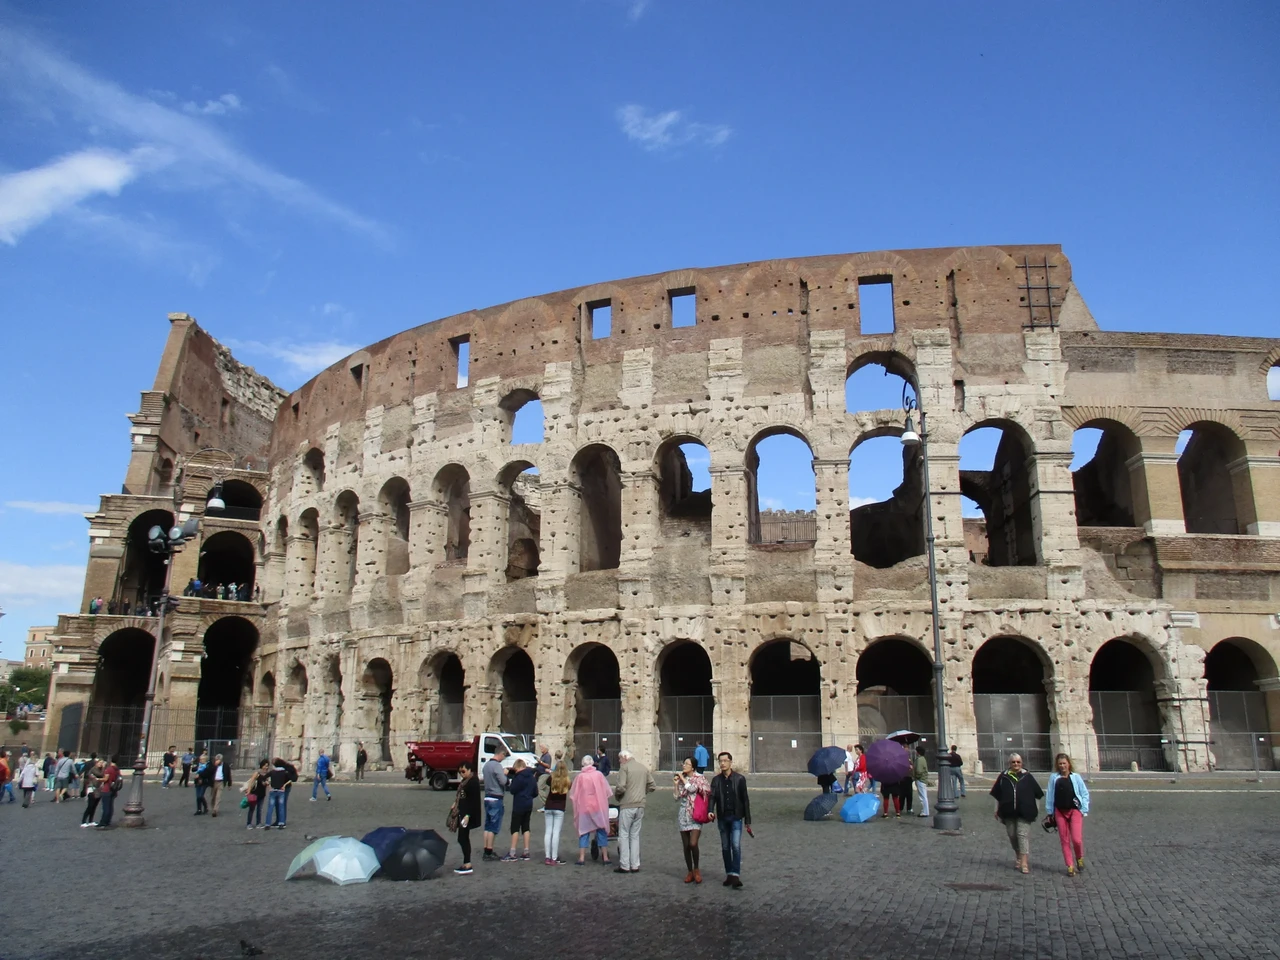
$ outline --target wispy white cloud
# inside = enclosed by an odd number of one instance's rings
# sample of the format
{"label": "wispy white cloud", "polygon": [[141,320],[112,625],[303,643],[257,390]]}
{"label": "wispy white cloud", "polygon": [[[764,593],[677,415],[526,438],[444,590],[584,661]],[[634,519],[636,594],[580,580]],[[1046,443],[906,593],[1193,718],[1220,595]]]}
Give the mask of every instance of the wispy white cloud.
{"label": "wispy white cloud", "polygon": [[56,601],[69,608],[76,608],[83,588],[85,569],[83,565],[29,565],[0,561],[0,606],[11,607],[31,606]]}
{"label": "wispy white cloud", "polygon": [[875,503],[880,502],[877,498],[873,497],[851,496],[849,500],[849,509],[855,509],[859,507]]}
{"label": "wispy white cloud", "polygon": [[270,343],[252,340],[241,340],[227,339],[225,343],[233,349],[244,353],[265,356],[284,362],[293,372],[310,377],[359,349],[360,345],[329,340],[306,343],[277,341]]}
{"label": "wispy white cloud", "polygon": [[166,164],[170,158],[155,148],[143,147],[126,154],[104,149],[89,149],[63,156],[40,167],[0,176],[0,241],[14,246],[23,234],[50,218],[97,194],[118,195],[123,187],[143,172]]}
{"label": "wispy white cloud", "polygon": [[616,118],[622,131],[629,139],[650,151],[660,151],[686,145],[713,147],[721,145],[729,139],[733,132],[730,126],[723,124],[708,124],[690,120],[683,110],[652,111],[638,104],[627,104],[616,110]]}
{"label": "wispy white cloud", "polygon": [[645,13],[649,5],[649,0],[626,0],[628,9],[627,14],[628,20],[632,22],[638,21]]}
{"label": "wispy white cloud", "polygon": [[335,302],[325,302],[321,309],[322,315],[329,316],[345,313],[345,308],[342,304]]}
{"label": "wispy white cloud", "polygon": [[261,193],[278,202],[386,244],[391,241],[386,227],[328,198],[301,181],[270,168],[239,149],[204,116],[192,116],[147,97],[132,94],[110,81],[99,78],[23,33],[0,26],[0,88],[22,104],[37,103],[72,115],[100,136],[115,135],[138,145],[160,151],[178,165],[199,176],[190,178],[191,184],[212,179]]}
{"label": "wispy white cloud", "polygon": [[18,500],[5,502],[5,507],[41,514],[65,514],[78,515],[94,512],[98,509],[96,505],[88,505],[57,501],[30,501]]}
{"label": "wispy white cloud", "polygon": [[182,110],[186,113],[194,115],[224,115],[241,110],[243,105],[239,97],[233,93],[226,93],[215,99],[206,100],[202,105],[190,100],[182,104]]}
{"label": "wispy white cloud", "polygon": [[69,211],[69,221],[79,233],[93,236],[113,251],[126,253],[144,262],[159,264],[179,272],[197,287],[202,286],[220,262],[220,258],[213,250],[188,238],[181,230],[148,217],[133,218],[83,206]]}

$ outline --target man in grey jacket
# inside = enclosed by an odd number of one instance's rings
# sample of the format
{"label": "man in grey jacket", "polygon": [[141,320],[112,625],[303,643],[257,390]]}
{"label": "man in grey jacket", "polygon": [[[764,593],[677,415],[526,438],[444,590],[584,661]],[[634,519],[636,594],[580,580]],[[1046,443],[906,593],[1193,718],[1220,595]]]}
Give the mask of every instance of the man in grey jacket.
{"label": "man in grey jacket", "polygon": [[657,788],[650,771],[626,750],[621,750],[618,755],[620,764],[615,792],[619,807],[618,824],[619,865],[614,871],[621,873],[640,872],[640,843],[641,827],[648,793],[652,792]]}
{"label": "man in grey jacket", "polygon": [[483,797],[485,819],[483,836],[484,840],[483,860],[488,861],[497,859],[493,846],[495,834],[500,830],[504,812],[504,795],[508,782],[503,763],[507,755],[503,748],[498,748],[490,759],[482,767]]}

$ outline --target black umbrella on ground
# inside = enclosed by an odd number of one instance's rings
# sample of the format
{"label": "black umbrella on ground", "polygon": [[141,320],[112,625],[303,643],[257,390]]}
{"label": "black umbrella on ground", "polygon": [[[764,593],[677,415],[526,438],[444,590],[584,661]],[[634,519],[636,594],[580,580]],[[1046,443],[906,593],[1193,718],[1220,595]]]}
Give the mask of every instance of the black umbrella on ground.
{"label": "black umbrella on ground", "polygon": [[832,793],[828,793],[819,795],[809,802],[804,812],[804,821],[815,821],[824,819],[830,815],[842,799],[840,795]]}
{"label": "black umbrella on ground", "polygon": [[382,865],[382,874],[392,880],[424,880],[442,866],[447,852],[448,842],[434,830],[409,830],[400,840]]}

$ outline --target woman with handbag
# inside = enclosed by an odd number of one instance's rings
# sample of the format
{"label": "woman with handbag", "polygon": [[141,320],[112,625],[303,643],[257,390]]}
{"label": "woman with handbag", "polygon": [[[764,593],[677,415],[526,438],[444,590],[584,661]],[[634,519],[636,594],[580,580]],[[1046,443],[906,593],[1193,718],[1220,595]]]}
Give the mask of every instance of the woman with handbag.
{"label": "woman with handbag", "polygon": [[684,882],[701,884],[702,880],[698,845],[702,826],[710,821],[710,786],[704,775],[697,772],[693,758],[686,758],[683,762],[681,771],[674,775],[674,792],[678,802],[677,819],[687,871]]}
{"label": "woman with handbag", "polygon": [[262,830],[262,813],[269,784],[270,764],[267,759],[263,758],[258,769],[251,775],[242,788],[245,795],[245,801],[247,809],[246,822],[246,829],[254,829],[253,822],[256,814],[257,827]]}
{"label": "woman with handbag", "polygon": [[464,761],[459,767],[459,775],[461,779],[453,805],[449,813],[447,824],[448,829],[457,832],[459,845],[463,856],[463,864],[453,872],[459,875],[470,875],[473,871],[471,852],[470,832],[473,826],[482,823],[481,797],[479,785],[474,774],[472,763]]}
{"label": "woman with handbag", "polygon": [[81,827],[97,826],[95,814],[100,801],[99,791],[101,779],[104,772],[104,766],[100,760],[92,764],[86,764],[82,773],[84,789],[86,790],[87,802],[82,818]]}
{"label": "woman with handbag", "polygon": [[1069,755],[1060,752],[1055,759],[1056,771],[1050,775],[1047,791],[1048,801],[1053,811],[1052,816],[1058,831],[1068,876],[1074,876],[1076,871],[1084,871],[1083,818],[1088,815],[1090,802],[1089,792],[1081,776],[1075,772]]}

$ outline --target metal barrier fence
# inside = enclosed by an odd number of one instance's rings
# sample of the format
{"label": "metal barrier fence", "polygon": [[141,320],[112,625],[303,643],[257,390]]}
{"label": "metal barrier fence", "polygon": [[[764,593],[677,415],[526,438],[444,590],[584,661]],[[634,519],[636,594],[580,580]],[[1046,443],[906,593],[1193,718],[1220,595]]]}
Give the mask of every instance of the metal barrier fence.
{"label": "metal barrier fence", "polygon": [[686,757],[692,757],[696,744],[700,741],[713,758],[715,753],[712,737],[714,706],[714,696],[668,696],[659,698],[658,746],[657,755],[658,768],[664,770],[678,769]]}
{"label": "metal barrier fence", "polygon": [[[255,766],[262,756],[271,756],[275,719],[268,708],[174,710],[160,706],[153,709],[148,741],[147,768],[158,768],[164,752],[173,744],[179,754],[194,746],[196,753],[223,754],[234,770]],[[136,759],[143,718],[143,706],[117,707],[64,708],[59,743],[81,755],[117,756],[123,765],[131,765]]]}
{"label": "metal barrier fence", "polygon": [[806,696],[752,696],[750,703],[751,737],[751,770],[758,772],[805,772],[809,758],[823,743],[821,716],[821,698],[816,695]]}
{"label": "metal barrier fence", "polygon": [[1047,701],[1045,694],[974,694],[974,705],[977,733],[978,759],[985,771],[1004,769],[1008,755],[1015,752],[1022,756],[1027,770],[1051,770],[1053,755]]}
{"label": "metal barrier fence", "polygon": [[578,700],[574,734],[574,753],[577,760],[587,753],[595,753],[602,743],[614,769],[618,766],[618,752],[623,746],[621,735],[621,700],[617,698]]}

